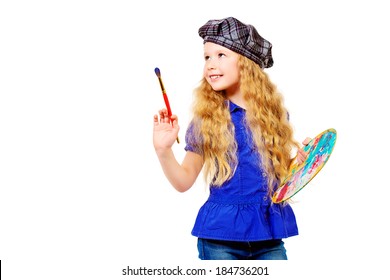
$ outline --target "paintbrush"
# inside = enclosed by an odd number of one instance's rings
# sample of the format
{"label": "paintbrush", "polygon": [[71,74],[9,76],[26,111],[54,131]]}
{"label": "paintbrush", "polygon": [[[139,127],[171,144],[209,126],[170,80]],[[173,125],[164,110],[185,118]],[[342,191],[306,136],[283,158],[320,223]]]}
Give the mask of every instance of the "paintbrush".
{"label": "paintbrush", "polygon": [[[166,91],[164,85],[162,81],[160,69],[156,67],[155,70],[155,72],[158,78],[162,92],[164,100],[168,113],[169,119],[171,119],[172,113],[170,106],[170,105]],[[179,143],[179,139],[177,136],[176,141],[177,139],[177,143]]]}

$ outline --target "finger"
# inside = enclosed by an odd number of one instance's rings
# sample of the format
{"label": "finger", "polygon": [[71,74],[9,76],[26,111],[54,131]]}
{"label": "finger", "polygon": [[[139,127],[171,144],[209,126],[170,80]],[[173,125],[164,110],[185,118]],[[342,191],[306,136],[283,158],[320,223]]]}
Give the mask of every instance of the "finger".
{"label": "finger", "polygon": [[305,161],[303,157],[301,156],[303,155],[298,154],[297,159],[298,164],[301,164]]}
{"label": "finger", "polygon": [[154,115],[153,122],[154,120],[154,124],[155,126],[159,124],[158,117],[158,115]]}
{"label": "finger", "polygon": [[159,110],[159,112],[160,122],[165,123],[169,123],[170,121],[168,115],[168,113],[166,109],[163,109]]}
{"label": "finger", "polygon": [[304,162],[306,160],[308,153],[307,153],[301,149],[299,149],[298,152],[298,159],[300,164]]}
{"label": "finger", "polygon": [[172,115],[171,118],[172,123],[175,124],[176,123],[177,124],[178,123],[178,119],[177,115]]}
{"label": "finger", "polygon": [[166,115],[167,114],[167,110],[164,108],[159,110],[159,115]]}
{"label": "finger", "polygon": [[300,148],[298,152],[300,157],[302,158],[306,158],[308,154],[308,153],[301,149]]}
{"label": "finger", "polygon": [[304,141],[301,143],[304,145],[308,145],[308,144],[312,139],[310,137],[306,137]]}
{"label": "finger", "polygon": [[164,111],[163,110],[159,110],[159,115],[160,119],[163,119],[164,117]]}

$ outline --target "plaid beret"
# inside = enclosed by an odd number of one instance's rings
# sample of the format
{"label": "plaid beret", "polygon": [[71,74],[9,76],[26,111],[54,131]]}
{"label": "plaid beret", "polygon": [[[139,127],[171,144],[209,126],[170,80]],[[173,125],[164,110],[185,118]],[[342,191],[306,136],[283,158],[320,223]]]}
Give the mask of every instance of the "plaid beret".
{"label": "plaid beret", "polygon": [[230,17],[219,20],[209,20],[206,24],[199,28],[198,32],[205,42],[210,42],[221,45],[250,59],[257,63],[262,68],[270,68],[273,64],[273,60],[271,51],[272,47],[271,43],[259,35],[256,29],[251,25],[245,24],[233,17]]}

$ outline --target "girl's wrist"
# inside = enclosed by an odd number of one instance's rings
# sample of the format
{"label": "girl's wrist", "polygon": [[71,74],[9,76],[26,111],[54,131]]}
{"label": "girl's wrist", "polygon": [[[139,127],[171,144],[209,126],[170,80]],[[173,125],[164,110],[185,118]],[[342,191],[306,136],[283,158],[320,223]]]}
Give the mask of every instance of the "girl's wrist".
{"label": "girl's wrist", "polygon": [[165,157],[171,154],[172,152],[172,151],[171,147],[157,147],[156,149],[155,147],[155,151],[158,157]]}

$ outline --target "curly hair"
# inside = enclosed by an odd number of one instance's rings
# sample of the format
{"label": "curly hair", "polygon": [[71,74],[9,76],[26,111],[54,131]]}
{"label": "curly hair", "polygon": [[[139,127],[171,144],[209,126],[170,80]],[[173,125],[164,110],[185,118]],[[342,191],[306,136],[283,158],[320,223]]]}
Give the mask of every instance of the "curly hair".
{"label": "curly hair", "polygon": [[[276,184],[286,177],[291,163],[292,150],[299,147],[298,143],[294,140],[292,127],[288,120],[288,113],[283,103],[283,97],[277,90],[276,86],[271,82],[267,74],[253,61],[239,54],[238,66],[240,73],[240,89],[246,103],[246,124],[252,134],[260,159],[259,165],[267,173],[269,193],[272,193]],[[204,175],[206,181],[216,186],[220,186],[233,176],[237,162],[237,145],[234,135],[234,125],[232,124],[226,96],[224,91],[214,91],[204,77],[194,91],[193,116],[194,134],[200,137],[197,148],[202,152],[204,163]]]}

